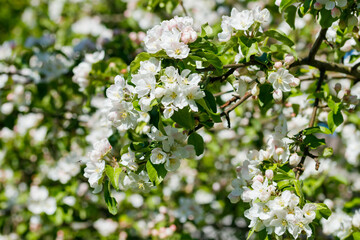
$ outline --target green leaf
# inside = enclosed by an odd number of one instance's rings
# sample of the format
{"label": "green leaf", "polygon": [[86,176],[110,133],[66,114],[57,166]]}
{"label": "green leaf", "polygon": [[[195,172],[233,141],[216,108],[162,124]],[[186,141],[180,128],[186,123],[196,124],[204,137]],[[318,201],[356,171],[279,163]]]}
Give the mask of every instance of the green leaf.
{"label": "green leaf", "polygon": [[325,139],[319,139],[313,135],[307,135],[304,140],[305,141],[303,141],[305,145],[309,146],[310,148],[314,149],[322,145],[325,145]]}
{"label": "green leaf", "polygon": [[150,54],[146,52],[141,52],[143,53],[138,54],[135,59],[131,62],[130,67],[130,71],[131,73],[135,73],[139,68],[140,67],[140,63],[141,61],[145,61],[151,58]]}
{"label": "green leaf", "polygon": [[279,11],[281,12],[286,8],[293,4],[294,3],[298,1],[295,0],[282,0],[279,7]]}
{"label": "green leaf", "polygon": [[215,98],[212,93],[206,90],[205,91],[204,90],[205,94],[205,95],[204,99],[207,105],[212,111],[214,113],[218,112],[217,111],[217,107]]}
{"label": "green leaf", "polygon": [[204,142],[202,136],[198,134],[195,132],[194,132],[189,136],[188,140],[188,144],[193,145],[195,149],[196,154],[197,156],[201,155],[204,151]]}
{"label": "green leaf", "polygon": [[252,236],[255,231],[255,227],[251,228],[251,230],[249,232],[246,240],[249,240],[251,236]]}
{"label": "green leaf", "polygon": [[322,28],[327,28],[331,27],[332,23],[338,19],[331,16],[331,11],[324,8],[320,10],[319,17],[319,24],[320,24]]}
{"label": "green leaf", "polygon": [[331,211],[326,204],[322,203],[315,203],[317,208],[316,210],[321,214],[321,216],[325,218],[325,219],[329,219],[328,218],[331,214],[332,212]]}
{"label": "green leaf", "polygon": [[348,209],[352,209],[352,208],[360,206],[360,197],[355,197],[357,198],[354,198],[350,201],[344,204],[344,207]]}
{"label": "green leaf", "polygon": [[221,114],[215,113],[213,112],[212,109],[209,108],[207,103],[206,103],[204,99],[199,99],[195,101],[197,102],[196,103],[200,105],[201,107],[205,109],[205,110],[211,117],[214,122],[222,122],[220,115]]}
{"label": "green leaf", "polygon": [[272,29],[265,32],[265,36],[267,36],[275,39],[289,46],[290,47],[294,45],[294,42],[283,33],[277,30]]}
{"label": "green leaf", "polygon": [[222,69],[223,65],[223,64],[219,58],[219,57],[214,54],[215,53],[205,52],[197,52],[196,54],[204,59],[203,61],[208,62],[214,67],[218,69]]}
{"label": "green leaf", "polygon": [[208,23],[206,23],[202,25],[201,28],[201,32],[200,36],[202,37],[209,36],[213,33],[213,31],[211,27]]}
{"label": "green leaf", "polygon": [[264,113],[273,105],[274,101],[272,95],[273,87],[269,84],[262,84],[260,87],[260,92],[258,96],[258,100],[259,106],[260,106],[263,113]]}
{"label": "green leaf", "polygon": [[339,125],[344,121],[341,111],[338,111],[335,115],[333,111],[330,111],[328,115],[328,126],[331,132],[334,133],[334,132]]}
{"label": "green leaf", "polygon": [[296,193],[300,198],[300,206],[302,207],[305,203],[305,201],[304,194],[303,194],[301,185],[302,185],[300,180],[294,180],[294,185]]}
{"label": "green leaf", "polygon": [[286,21],[292,29],[295,29],[295,21],[297,8],[294,6],[290,6],[286,8],[284,12],[284,17]]}
{"label": "green leaf", "polygon": [[152,181],[154,185],[159,185],[164,179],[167,173],[167,171],[164,166],[163,164],[152,164],[152,162],[147,160],[146,167],[149,177],[150,181]]}
{"label": "green leaf", "polygon": [[336,114],[338,113],[339,109],[341,109],[341,104],[343,103],[339,102],[337,103],[330,98],[328,100],[328,105],[331,110]]}
{"label": "green leaf", "polygon": [[352,235],[354,239],[355,240],[360,240],[360,232],[354,232]]}
{"label": "green leaf", "polygon": [[104,196],[105,202],[107,206],[110,213],[114,215],[116,215],[118,211],[117,208],[117,204],[115,198],[111,197],[110,192],[110,182],[108,181],[106,181],[104,185]]}
{"label": "green leaf", "polygon": [[112,186],[116,189],[119,190],[119,177],[122,170],[120,167],[116,167],[114,168],[109,165],[106,165],[105,170],[106,174],[108,177],[110,181]]}
{"label": "green leaf", "polygon": [[332,156],[333,154],[333,149],[330,147],[328,147],[324,149],[323,154],[322,154],[324,158],[327,158]]}
{"label": "green leaf", "polygon": [[319,126],[315,126],[317,127],[312,127],[304,129],[303,131],[303,135],[310,135],[316,133],[322,133],[322,132]]}
{"label": "green leaf", "polygon": [[266,228],[264,229],[258,233],[259,240],[270,240],[269,235],[267,233]]}
{"label": "green leaf", "polygon": [[188,106],[187,108],[180,109],[173,114],[171,118],[174,121],[182,127],[186,128],[187,129],[193,129],[195,125],[195,123],[193,115]]}
{"label": "green leaf", "polygon": [[247,50],[246,57],[246,61],[248,62],[250,61],[250,57],[253,55],[256,55],[258,52],[258,44],[259,43],[256,42],[252,43],[251,47]]}

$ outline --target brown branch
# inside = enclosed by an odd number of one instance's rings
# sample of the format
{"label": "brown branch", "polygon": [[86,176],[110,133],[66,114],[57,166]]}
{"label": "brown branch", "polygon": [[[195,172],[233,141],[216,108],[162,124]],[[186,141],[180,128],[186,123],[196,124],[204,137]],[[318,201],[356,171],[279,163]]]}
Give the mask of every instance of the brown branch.
{"label": "brown branch", "polygon": [[222,105],[219,107],[222,109],[228,106],[232,103],[236,101],[242,97],[238,96],[233,96],[233,97]]}
{"label": "brown branch", "polygon": [[251,97],[253,95],[249,92],[246,92],[244,96],[240,98],[237,98],[240,100],[234,104],[228,109],[220,114],[220,116],[224,116],[227,115],[237,107],[247,100],[247,99]]}
{"label": "brown branch", "polygon": [[183,0],[179,0],[179,4],[181,7],[185,15],[185,16],[189,16],[187,11],[183,4]]}
{"label": "brown branch", "polygon": [[[298,166],[295,170],[296,170],[296,179],[299,179],[300,175],[303,173],[304,169],[304,163],[307,156],[313,157],[315,156],[311,154],[307,145],[304,150],[304,152],[300,162]],[[317,97],[316,96],[313,109],[310,120],[309,125],[309,127],[313,127],[315,123],[317,111],[319,107],[319,103],[320,99]],[[325,78],[325,70],[321,69],[320,71],[320,75],[319,79],[317,83],[316,92],[318,93],[321,89],[322,84]],[[319,167],[319,163],[316,159],[316,169],[320,168]]]}
{"label": "brown branch", "polygon": [[313,60],[321,45],[326,36],[327,28],[322,28],[320,31],[318,36],[315,42],[310,50],[308,57],[311,60]]}

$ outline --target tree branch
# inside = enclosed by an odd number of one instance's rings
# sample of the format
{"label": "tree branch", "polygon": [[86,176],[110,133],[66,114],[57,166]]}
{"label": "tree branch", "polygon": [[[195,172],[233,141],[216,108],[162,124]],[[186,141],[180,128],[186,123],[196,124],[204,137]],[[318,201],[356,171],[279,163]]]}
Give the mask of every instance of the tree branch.
{"label": "tree branch", "polygon": [[[300,162],[297,168],[296,169],[296,179],[299,179],[300,175],[303,173],[304,169],[304,162],[307,156],[308,156],[312,157],[313,155],[309,152],[309,148],[307,145],[304,150],[304,152]],[[316,96],[313,109],[310,120],[309,125],[309,127],[313,127],[315,123],[317,111],[319,107],[319,103],[320,99],[317,97]],[[317,93],[320,92],[322,84],[325,78],[325,70],[321,69],[320,70],[320,75],[319,79],[317,83],[316,91]],[[319,163],[317,160],[316,165],[317,170],[319,167]]]}
{"label": "tree branch", "polygon": [[310,50],[308,58],[311,60],[313,60],[321,45],[321,44],[325,38],[326,37],[326,33],[328,29],[326,28],[322,28],[320,31],[318,36],[315,42]]}

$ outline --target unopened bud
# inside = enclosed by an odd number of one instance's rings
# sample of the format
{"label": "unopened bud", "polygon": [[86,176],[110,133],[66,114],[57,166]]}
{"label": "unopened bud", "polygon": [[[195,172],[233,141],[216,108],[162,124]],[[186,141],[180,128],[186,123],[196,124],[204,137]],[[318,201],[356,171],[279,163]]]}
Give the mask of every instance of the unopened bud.
{"label": "unopened bud", "polygon": [[273,92],[273,97],[276,102],[280,102],[282,99],[283,95],[281,90],[278,89]]}
{"label": "unopened bud", "polygon": [[272,179],[274,175],[273,170],[269,169],[265,171],[265,175],[269,180],[273,180]]}
{"label": "unopened bud", "polygon": [[274,68],[278,69],[282,67],[282,63],[278,61],[279,62],[275,62],[274,67]]}
{"label": "unopened bud", "polygon": [[348,19],[348,26],[356,26],[358,24],[358,20],[357,17],[356,17],[353,15],[351,15]]}
{"label": "unopened bud", "polygon": [[300,83],[300,79],[298,78],[293,78],[289,85],[292,87],[297,87]]}
{"label": "unopened bud", "polygon": [[[333,18],[340,17],[341,13],[341,12],[338,8],[334,7],[331,11],[331,14]],[[340,24],[339,25],[341,28]]]}
{"label": "unopened bud", "polygon": [[323,6],[321,3],[317,2],[314,4],[314,9],[319,10],[320,10],[324,7]]}
{"label": "unopened bud", "polygon": [[257,76],[259,81],[261,84],[265,83],[266,79],[266,75],[265,72],[261,71],[259,71],[256,73],[256,77]]}
{"label": "unopened bud", "polygon": [[290,157],[289,162],[290,165],[294,167],[298,165],[300,163],[301,159],[301,158],[297,153],[293,153]]}
{"label": "unopened bud", "polygon": [[287,65],[290,65],[295,62],[295,57],[291,55],[286,55],[284,60]]}
{"label": "unopened bud", "polygon": [[256,175],[253,179],[254,183],[256,181],[263,182],[264,180],[263,176],[261,175]]}

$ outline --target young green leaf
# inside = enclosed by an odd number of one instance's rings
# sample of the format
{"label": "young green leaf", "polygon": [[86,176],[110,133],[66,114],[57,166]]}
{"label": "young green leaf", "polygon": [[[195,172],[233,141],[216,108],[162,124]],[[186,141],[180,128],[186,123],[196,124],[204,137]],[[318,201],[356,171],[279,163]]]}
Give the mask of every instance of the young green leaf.
{"label": "young green leaf", "polygon": [[202,136],[198,134],[195,132],[194,132],[189,136],[188,140],[188,144],[190,144],[194,146],[195,150],[197,156],[201,155],[204,151],[204,142]]}

